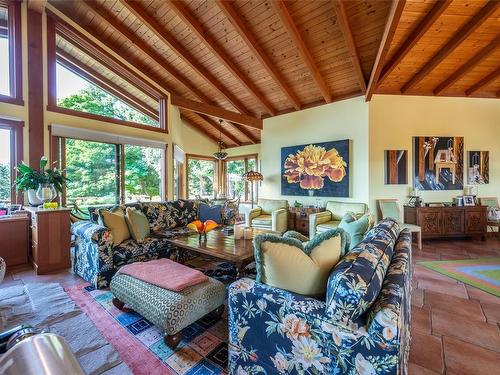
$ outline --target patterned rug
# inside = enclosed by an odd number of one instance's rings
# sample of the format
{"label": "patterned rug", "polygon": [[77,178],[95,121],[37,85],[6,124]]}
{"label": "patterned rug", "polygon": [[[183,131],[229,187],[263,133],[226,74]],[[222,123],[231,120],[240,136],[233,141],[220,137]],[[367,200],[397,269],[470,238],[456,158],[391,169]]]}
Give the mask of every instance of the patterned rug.
{"label": "patterned rug", "polygon": [[[66,289],[68,294],[92,320],[96,326],[120,355],[122,359],[135,374],[174,374],[199,375],[226,374],[228,353],[227,348],[228,333],[227,308],[221,319],[215,320],[209,317],[202,318],[184,329],[182,333],[182,340],[176,349],[172,350],[163,343],[163,332],[134,311],[129,310],[119,311],[112,303],[112,293],[108,290],[97,290],[86,283]],[[216,262],[201,258],[192,259],[188,264],[221,281],[227,285],[235,279],[236,271],[230,263]],[[248,276],[252,276],[254,268],[247,269]]]}
{"label": "patterned rug", "polygon": [[470,260],[440,261],[423,261],[417,263],[428,268],[482,290],[494,295],[500,298],[500,256],[493,258],[486,258]]}

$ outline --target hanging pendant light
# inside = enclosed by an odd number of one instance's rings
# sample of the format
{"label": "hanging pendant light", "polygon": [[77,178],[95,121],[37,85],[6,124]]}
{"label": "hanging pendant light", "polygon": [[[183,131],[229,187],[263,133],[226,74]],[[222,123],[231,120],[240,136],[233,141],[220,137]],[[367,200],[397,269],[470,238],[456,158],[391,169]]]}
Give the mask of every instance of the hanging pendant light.
{"label": "hanging pendant light", "polygon": [[223,160],[227,158],[228,154],[228,153],[224,151],[224,144],[222,140],[222,119],[219,119],[219,127],[220,125],[219,132],[218,151],[213,154],[214,158],[218,160]]}

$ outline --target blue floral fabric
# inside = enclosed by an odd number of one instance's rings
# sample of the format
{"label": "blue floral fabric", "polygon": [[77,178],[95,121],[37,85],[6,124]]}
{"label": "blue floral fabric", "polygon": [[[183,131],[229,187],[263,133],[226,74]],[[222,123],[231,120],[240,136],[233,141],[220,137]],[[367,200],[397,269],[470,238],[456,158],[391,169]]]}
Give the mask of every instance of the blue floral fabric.
{"label": "blue floral fabric", "polygon": [[405,229],[399,236],[380,292],[366,313],[354,319],[343,321],[333,318],[327,312],[327,303],[268,286],[246,278],[234,282],[229,288],[229,374],[309,374],[384,375],[407,374],[409,339],[411,268],[411,234]]}
{"label": "blue floral fabric", "polygon": [[331,273],[328,281],[327,292],[327,313],[334,319],[340,321],[349,321],[358,317],[365,313],[375,300],[381,290],[385,275],[392,258],[395,244],[400,232],[400,226],[393,219],[384,219],[367,234],[366,238],[355,247],[344,257],[340,260]]}
{"label": "blue floral fabric", "polygon": [[168,242],[169,238],[187,233],[186,224],[196,219],[197,215],[197,205],[196,201],[179,200],[179,201],[155,203],[142,203],[142,209],[148,219],[150,226],[154,231],[143,242],[139,243],[133,239],[129,239],[116,246],[113,245],[110,231],[105,227],[86,221],[78,221],[72,225],[72,232],[75,238],[73,266],[74,272],[97,288],[103,288],[108,287],[112,277],[121,266],[138,261],[146,261],[159,258],[187,259],[191,255],[182,251]]}

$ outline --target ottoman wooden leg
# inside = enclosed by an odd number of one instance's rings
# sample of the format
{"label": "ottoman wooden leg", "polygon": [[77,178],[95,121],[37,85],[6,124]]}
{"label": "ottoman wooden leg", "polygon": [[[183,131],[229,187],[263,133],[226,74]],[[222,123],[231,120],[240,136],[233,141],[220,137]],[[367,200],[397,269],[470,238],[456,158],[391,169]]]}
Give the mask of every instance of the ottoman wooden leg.
{"label": "ottoman wooden leg", "polygon": [[164,335],[164,343],[169,347],[172,349],[175,349],[181,340],[182,336],[182,333],[180,332],[177,333],[172,335],[168,335],[166,332]]}
{"label": "ottoman wooden leg", "polygon": [[113,297],[112,302],[115,307],[120,310],[123,310],[125,303],[118,299],[119,298]]}
{"label": "ottoman wooden leg", "polygon": [[222,305],[217,308],[218,309],[213,310],[210,314],[213,318],[217,319],[221,317],[224,311],[225,307],[226,306]]}

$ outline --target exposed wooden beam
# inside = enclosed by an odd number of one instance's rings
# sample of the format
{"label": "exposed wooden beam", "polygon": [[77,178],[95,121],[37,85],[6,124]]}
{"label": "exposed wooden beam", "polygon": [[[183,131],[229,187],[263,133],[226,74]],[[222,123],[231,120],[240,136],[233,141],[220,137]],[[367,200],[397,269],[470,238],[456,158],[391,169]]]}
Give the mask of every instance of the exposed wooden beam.
{"label": "exposed wooden beam", "polygon": [[230,122],[231,125],[233,126],[241,133],[250,140],[251,143],[254,144],[260,143],[260,140],[257,138],[248,130],[244,126]]}
{"label": "exposed wooden beam", "polygon": [[126,0],[119,0],[128,10],[150,30],[166,45],[201,77],[207,82],[236,109],[242,113],[248,113],[246,107],[218,81],[212,73],[211,73],[199,63],[194,55],[177,41],[157,20],[150,16],[147,12],[138,2]]}
{"label": "exposed wooden beam", "polygon": [[109,79],[98,72],[77,60],[62,49],[58,48],[57,53],[58,57],[57,62],[79,76],[100,87],[106,91],[140,112],[158,121],[159,120],[158,109],[153,107],[149,104],[129,94],[121,87],[117,85]]}
{"label": "exposed wooden beam", "polygon": [[[84,0],[82,3],[86,5],[88,9],[99,16],[102,21],[112,28],[119,34],[136,46],[139,50],[150,58],[155,62],[173,78],[182,85],[193,95],[202,101],[207,102],[210,100],[202,91],[197,88],[174,67],[169,63],[154,49],[127,28],[113,15],[109,12],[101,5],[95,1],[91,0]],[[163,83],[161,83],[165,88],[168,91],[175,94],[179,94],[173,88],[169,87]],[[156,79],[157,82],[161,82]]]}
{"label": "exposed wooden beam", "polygon": [[397,27],[407,0],[393,0],[388,16],[385,27],[379,47],[371,73],[369,82],[366,93],[366,101],[370,101],[373,94],[376,90],[384,63]]}
{"label": "exposed wooden beam", "polygon": [[500,1],[495,0],[491,0],[478,12],[463,26],[454,35],[415,75],[406,83],[405,83],[401,89],[402,94],[407,92],[421,81],[438,65],[451,53],[491,15],[497,10],[500,5]]}
{"label": "exposed wooden beam", "polygon": [[500,75],[500,67],[498,68],[492,72],[482,79],[465,91],[465,95],[469,96],[480,90],[481,88],[497,79]]}
{"label": "exposed wooden beam", "polygon": [[199,125],[182,114],[180,116],[181,120],[188,124],[189,125],[194,129],[203,135],[216,143],[218,142],[218,139],[211,134],[206,132],[206,129]]}
{"label": "exposed wooden beam", "polygon": [[187,110],[211,116],[251,127],[259,129],[263,129],[262,120],[251,116],[230,111],[214,106],[203,103],[190,100],[176,95],[171,95],[171,101],[172,105],[178,106]]}
{"label": "exposed wooden beam", "polygon": [[332,99],[332,95],[321,75],[307,46],[301,36],[290,14],[287,9],[283,0],[275,0],[271,2],[274,6],[279,16],[289,35],[296,46],[310,73],[317,85],[324,99],[328,103],[330,103]]}
{"label": "exposed wooden beam", "polygon": [[296,110],[300,110],[301,106],[299,98],[294,93],[269,57],[268,53],[265,52],[249,29],[233,7],[230,1],[222,0],[217,0],[217,4],[231,23],[248,47],[273,79],[278,85],[282,91]]}
{"label": "exposed wooden beam", "polygon": [[236,64],[212,37],[210,36],[208,31],[191,15],[189,10],[179,1],[173,1],[169,0],[170,7],[174,12],[191,30],[218,59],[225,67],[240,83],[270,114],[275,115],[276,111],[270,102],[266,99],[264,95],[248,77],[239,69],[238,69]]}
{"label": "exposed wooden beam", "polygon": [[499,89],[496,93],[496,97],[499,98],[500,98],[500,91]]}
{"label": "exposed wooden beam", "polygon": [[342,0],[333,0],[332,4],[334,8],[338,25],[340,29],[348,48],[348,49],[356,76],[358,80],[358,83],[363,95],[366,93],[366,82],[362,68],[358,51],[355,42],[353,38],[352,32],[344,5]]}
{"label": "exposed wooden beam", "polygon": [[419,41],[423,36],[436,21],[452,2],[452,0],[439,0],[414,29],[409,37],[405,39],[401,45],[388,62],[383,67],[379,82],[382,82],[396,67],[402,60]]}
{"label": "exposed wooden beam", "polygon": [[227,131],[223,128],[220,127],[220,125],[217,120],[210,118],[209,116],[203,115],[196,113],[191,113],[202,121],[206,123],[213,128],[218,132],[219,132],[237,146],[241,146],[242,142],[228,131]]}
{"label": "exposed wooden beam", "polygon": [[443,91],[452,85],[457,81],[464,75],[496,49],[500,44],[500,35],[497,35],[487,46],[482,49],[476,54],[466,62],[458,69],[446,79],[437,86],[433,91],[435,95],[439,95]]}

